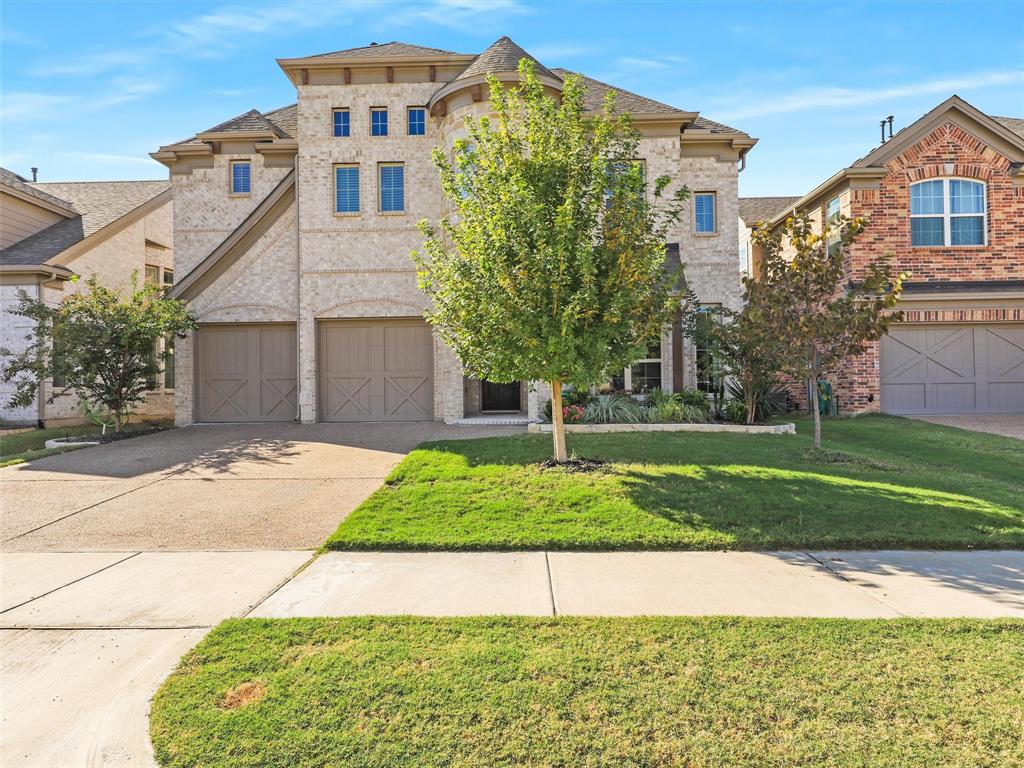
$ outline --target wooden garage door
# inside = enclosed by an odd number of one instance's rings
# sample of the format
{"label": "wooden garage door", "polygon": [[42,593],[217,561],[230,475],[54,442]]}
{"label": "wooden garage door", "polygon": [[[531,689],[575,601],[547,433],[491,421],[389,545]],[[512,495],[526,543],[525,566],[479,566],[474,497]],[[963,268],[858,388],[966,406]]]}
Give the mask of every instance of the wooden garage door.
{"label": "wooden garage door", "polygon": [[319,385],[320,419],[324,421],[421,421],[433,419],[433,339],[429,327],[422,320],[368,320],[364,321],[324,321],[319,327]]}
{"label": "wooden garage door", "polygon": [[297,412],[297,377],[296,332],[294,324],[233,324],[200,326],[196,336],[198,420],[206,422],[258,422],[295,420]]}
{"label": "wooden garage door", "polygon": [[1024,323],[986,325],[896,326],[882,339],[880,356],[881,376],[881,409],[890,414],[1024,413]]}

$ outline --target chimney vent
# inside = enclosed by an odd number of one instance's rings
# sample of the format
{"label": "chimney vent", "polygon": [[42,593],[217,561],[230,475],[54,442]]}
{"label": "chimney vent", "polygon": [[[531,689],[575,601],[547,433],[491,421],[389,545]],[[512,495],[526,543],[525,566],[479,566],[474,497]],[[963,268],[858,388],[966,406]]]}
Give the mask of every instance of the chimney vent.
{"label": "chimney vent", "polygon": [[38,169],[38,167],[33,167],[29,170],[31,170],[32,176],[32,181],[35,182],[37,181]]}
{"label": "chimney vent", "polygon": [[374,41],[370,43],[370,46],[377,46],[378,44],[378,43]]}

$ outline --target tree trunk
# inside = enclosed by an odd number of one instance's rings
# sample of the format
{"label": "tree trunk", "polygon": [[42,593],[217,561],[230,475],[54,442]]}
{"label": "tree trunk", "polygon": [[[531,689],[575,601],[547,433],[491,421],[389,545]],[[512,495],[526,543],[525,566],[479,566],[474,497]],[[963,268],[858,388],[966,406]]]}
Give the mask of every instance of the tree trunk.
{"label": "tree trunk", "polygon": [[814,417],[815,433],[815,449],[821,450],[821,418],[818,394],[818,380],[815,378],[811,380],[812,404]]}
{"label": "tree trunk", "polygon": [[114,414],[115,428],[115,433],[120,433],[122,429],[122,414],[120,410],[115,410],[113,416]]}
{"label": "tree trunk", "polygon": [[555,460],[560,463],[568,462],[565,439],[562,399],[562,386],[560,380],[553,380],[551,384],[552,396],[552,430],[554,453]]}
{"label": "tree trunk", "polygon": [[747,425],[753,425],[755,421],[756,409],[756,394],[753,385],[753,379],[750,375],[743,379],[745,403],[747,409],[746,418]]}

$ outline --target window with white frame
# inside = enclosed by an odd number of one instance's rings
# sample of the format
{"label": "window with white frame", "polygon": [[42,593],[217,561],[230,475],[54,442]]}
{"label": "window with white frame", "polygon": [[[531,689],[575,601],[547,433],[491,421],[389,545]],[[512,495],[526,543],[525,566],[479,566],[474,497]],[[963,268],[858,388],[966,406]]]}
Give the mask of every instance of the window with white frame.
{"label": "window with white frame", "polygon": [[359,174],[359,165],[345,164],[334,166],[335,186],[335,214],[357,214],[360,209]]}
{"label": "window with white frame", "polygon": [[379,211],[383,213],[401,213],[405,211],[404,192],[404,165],[400,163],[383,163],[378,165],[379,179]]}
{"label": "window with white frame", "polygon": [[379,107],[375,107],[370,109],[371,123],[371,136],[388,136],[388,112],[387,108]]}
{"label": "window with white frame", "polygon": [[715,359],[714,350],[711,343],[712,324],[720,322],[721,316],[721,304],[702,304],[697,319],[697,324],[695,338],[695,357],[696,379],[697,388],[705,392],[713,392],[717,391],[722,382],[721,361]]}
{"label": "window with white frame", "polygon": [[954,178],[939,178],[916,183],[910,186],[911,244],[918,247],[937,246],[975,246],[984,245],[987,225],[986,191],[983,182]]}
{"label": "window with white frame", "polygon": [[643,394],[661,386],[662,363],[661,358],[661,338],[649,343],[644,357],[638,360],[631,366],[611,376],[610,383],[613,390],[630,392],[634,394]]}
{"label": "window with white frame", "polygon": [[841,214],[841,200],[838,196],[828,201],[826,208],[826,224],[828,228],[827,245],[830,255],[834,249],[840,246],[840,231],[838,222]]}
{"label": "window with white frame", "polygon": [[239,160],[230,162],[231,182],[231,193],[234,195],[249,195],[251,192],[251,163],[247,160]]}
{"label": "window with white frame", "polygon": [[694,194],[694,221],[695,231],[699,234],[716,234],[716,194],[713,192],[699,192]]}

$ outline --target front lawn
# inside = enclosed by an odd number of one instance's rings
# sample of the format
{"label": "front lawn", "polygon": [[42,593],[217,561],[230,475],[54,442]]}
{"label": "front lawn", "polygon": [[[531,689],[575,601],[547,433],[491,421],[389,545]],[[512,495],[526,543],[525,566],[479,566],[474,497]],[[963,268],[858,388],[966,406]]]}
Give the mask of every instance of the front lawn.
{"label": "front lawn", "polygon": [[567,436],[571,453],[614,462],[606,469],[585,474],[539,468],[538,462],[550,454],[549,434],[428,443],[411,453],[391,474],[385,485],[350,515],[326,543],[328,549],[399,550],[577,549],[996,548],[1024,548],[1024,442],[888,416],[828,421],[824,426],[824,457],[811,452],[810,422],[798,422],[799,435],[744,435],[693,433],[631,433]]}
{"label": "front lawn", "polygon": [[339,619],[229,620],[191,651],[153,699],[151,733],[158,761],[164,766],[359,767],[643,766],[788,768],[792,766],[994,768],[1024,765],[1021,714],[1024,710],[1024,623],[1007,621],[921,620],[867,621],[724,618],[488,618],[436,619],[371,617]]}
{"label": "front lawn", "polygon": [[[75,450],[77,446],[69,446],[47,450],[44,443],[48,440],[72,436],[98,435],[101,431],[101,427],[92,424],[42,429],[33,429],[23,430],[0,436],[0,467],[21,463],[70,450]],[[127,431],[136,431],[151,428],[155,426],[172,426],[171,420],[131,422],[123,427]]]}

